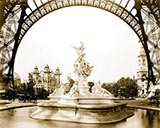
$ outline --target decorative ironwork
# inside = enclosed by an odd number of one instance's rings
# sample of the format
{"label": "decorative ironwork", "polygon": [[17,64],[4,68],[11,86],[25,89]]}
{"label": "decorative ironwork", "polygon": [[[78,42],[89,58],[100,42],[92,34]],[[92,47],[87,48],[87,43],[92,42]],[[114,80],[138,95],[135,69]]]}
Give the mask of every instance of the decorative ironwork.
{"label": "decorative ironwork", "polygon": [[[8,70],[7,78],[13,80],[14,64],[15,56],[17,52],[18,47],[22,39],[26,33],[32,26],[34,24],[40,19],[46,15],[56,10],[67,7],[72,6],[89,6],[98,8],[112,13],[120,18],[130,26],[139,38],[144,48],[147,57],[148,65],[148,78],[147,76],[148,84],[148,88],[151,82],[155,85],[155,77],[153,73],[153,69],[159,72],[160,69],[159,64],[160,57],[158,57],[159,53],[159,36],[153,41],[154,36],[159,34],[160,23],[159,0],[152,1],[154,0],[29,0],[31,1],[25,0],[5,0],[0,3],[4,8],[0,10],[1,14],[4,9],[4,16],[1,15],[3,20],[5,18],[4,24],[2,28],[7,24],[7,18],[12,17],[11,19],[15,19],[16,29],[14,32],[12,29],[9,30],[12,36],[13,37],[7,38],[6,37],[7,41],[5,43],[1,43],[0,50],[6,52],[1,52],[1,56],[7,54],[7,50],[10,51],[10,58],[5,62],[6,68],[1,68],[4,67],[4,63],[1,63],[2,66],[0,67],[1,72]],[[147,25],[149,20],[153,20],[154,25]],[[147,29],[148,26],[152,26],[150,30]],[[160,76],[158,73],[157,77]],[[2,29],[3,33],[5,31]]]}
{"label": "decorative ironwork", "polygon": [[[146,35],[147,35],[148,39],[147,43],[149,48],[150,52],[151,61],[153,62],[153,70],[155,74],[156,78],[156,84],[159,80],[160,82],[160,21],[159,23],[160,17],[160,13],[158,9],[157,10],[158,6],[156,7],[155,5],[159,3],[153,3],[155,4],[150,3],[151,5],[145,4],[142,5],[142,14],[144,14],[145,15],[143,19],[144,23],[144,27]],[[149,2],[156,2],[154,1],[148,1]],[[153,10],[155,11],[153,14]],[[148,2],[146,1],[144,1],[144,2]],[[160,7],[160,2],[159,5]],[[151,8],[148,8],[149,7]]]}

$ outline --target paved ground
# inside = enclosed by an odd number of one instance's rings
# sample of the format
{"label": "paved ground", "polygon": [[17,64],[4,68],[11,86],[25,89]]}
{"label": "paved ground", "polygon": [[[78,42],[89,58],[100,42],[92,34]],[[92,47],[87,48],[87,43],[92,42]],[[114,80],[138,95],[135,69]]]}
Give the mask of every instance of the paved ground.
{"label": "paved ground", "polygon": [[118,102],[127,103],[127,106],[130,107],[136,108],[147,109],[151,110],[160,111],[160,103],[158,108],[157,104],[154,103],[147,99],[138,99],[136,100],[118,100]]}
{"label": "paved ground", "polygon": [[[119,102],[123,103],[127,103],[128,108],[129,107],[136,108],[147,109],[151,110],[160,111],[160,105],[158,108],[157,105],[152,103],[148,100],[144,99],[138,99],[136,100],[116,100]],[[36,103],[42,102],[46,102],[43,100],[39,100],[35,103],[36,102],[30,103],[32,102],[23,102],[25,103],[21,102],[18,102],[18,100],[12,101],[4,100],[0,100],[0,111],[3,110],[11,109],[15,108],[26,107],[36,106],[38,104]]]}
{"label": "paved ground", "polygon": [[0,112],[2,110],[6,110],[16,108],[27,107],[36,106],[37,103],[25,102],[18,102],[17,100],[15,101],[1,100],[0,103]]}

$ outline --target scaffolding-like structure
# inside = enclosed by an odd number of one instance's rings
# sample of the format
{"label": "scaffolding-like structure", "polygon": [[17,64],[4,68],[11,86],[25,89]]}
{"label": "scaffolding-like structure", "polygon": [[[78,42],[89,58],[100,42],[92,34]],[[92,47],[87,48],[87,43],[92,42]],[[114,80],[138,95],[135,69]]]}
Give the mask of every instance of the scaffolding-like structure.
{"label": "scaffolding-like structure", "polygon": [[160,0],[1,0],[0,3],[0,77],[1,82],[9,83],[11,81],[14,89],[14,63],[18,47],[22,39],[26,33],[32,26],[35,23],[40,19],[51,12],[61,8],[72,6],[90,6],[102,9],[112,13],[117,16],[129,25],[138,36],[143,47],[147,58],[148,70],[148,76],[145,77],[148,82],[148,89],[150,84],[155,85],[159,81],[160,77]]}

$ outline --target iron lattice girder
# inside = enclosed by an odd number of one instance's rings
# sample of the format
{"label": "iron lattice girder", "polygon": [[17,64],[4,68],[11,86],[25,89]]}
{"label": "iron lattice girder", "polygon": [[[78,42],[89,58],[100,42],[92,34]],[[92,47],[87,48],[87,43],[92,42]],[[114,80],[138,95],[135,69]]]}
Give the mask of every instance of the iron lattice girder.
{"label": "iron lattice girder", "polygon": [[151,59],[154,65],[153,64],[154,71],[156,78],[156,82],[160,81],[160,50],[160,1],[158,0],[141,0],[142,6],[142,11],[141,11],[145,16],[143,18],[145,29],[146,35],[147,33],[148,40],[148,44],[150,48],[150,53]]}
{"label": "iron lattice girder", "polygon": [[4,12],[6,5],[7,7],[7,3],[3,0],[1,1],[0,2],[0,30],[3,25],[5,20],[5,18]]}
{"label": "iron lattice girder", "polygon": [[16,4],[27,6],[28,4],[27,5],[28,1],[29,0],[0,0],[0,30],[5,21],[6,18],[7,20],[7,16],[11,13],[12,13],[12,9],[16,6],[14,5],[18,5]]}
{"label": "iron lattice girder", "polygon": [[142,5],[143,5],[147,6],[150,11],[150,15],[151,13],[154,17],[158,26],[160,27],[160,1],[158,0],[141,0]]}
{"label": "iron lattice girder", "polygon": [[[18,44],[19,35],[25,14],[25,10],[27,6],[27,0],[23,0],[20,2],[16,1],[16,0],[12,2],[12,1],[10,2],[9,0],[5,0],[6,3],[4,4],[7,6],[4,6],[3,15],[4,13],[3,17],[5,17],[3,27],[1,28],[2,36],[3,34],[2,39],[4,43],[5,44],[0,47],[0,53],[2,54],[7,53],[5,54],[10,54],[6,51],[9,51],[9,49],[12,49],[11,53],[11,57],[7,60],[7,64],[6,65],[1,63],[0,65],[1,69],[0,70],[0,74],[4,74],[4,71],[8,70],[8,74],[7,72],[6,76],[3,76],[4,78],[5,79],[1,78],[2,81],[3,79],[5,83],[9,83],[10,79],[11,80],[13,85],[14,85],[14,75],[13,77],[14,71],[14,64],[15,56],[18,48],[19,42]],[[10,26],[10,22],[13,21],[19,11],[21,14],[19,19],[17,15],[17,22],[13,23],[15,24],[15,31],[11,30],[14,29]],[[11,40],[7,40],[11,37],[12,35]],[[13,44],[13,45],[11,48],[10,45]],[[9,26],[6,25],[9,24]],[[7,34],[8,32],[9,36]],[[3,0],[2,2],[4,2]],[[14,86],[13,87],[14,89]]]}
{"label": "iron lattice girder", "polygon": [[[20,13],[24,13],[20,16],[22,16],[18,22],[19,26],[17,32],[14,37],[14,48],[12,54],[11,60],[8,64],[9,68],[8,72],[8,76],[11,76],[13,81],[14,64],[15,56],[17,52],[18,47],[22,39],[26,33],[32,26],[34,24],[40,19],[44,16],[58,9],[70,6],[89,6],[99,8],[107,11],[112,13],[120,18],[128,24],[133,30],[137,35],[142,43],[143,46],[146,52],[148,63],[148,77],[149,83],[151,80],[154,84],[154,77],[152,69],[153,67],[153,63],[151,62],[147,43],[148,38],[144,31],[143,20],[141,16],[141,12],[140,12],[142,3],[145,0],[140,1],[140,0],[93,0],[47,0],[49,1],[43,0],[38,0],[39,2],[38,4],[36,0],[32,0],[32,5],[37,8],[33,8],[29,3],[27,5],[27,0],[18,0],[17,3],[8,3],[12,6],[11,7],[15,6],[15,4],[22,4],[21,9],[24,10]],[[138,12],[134,13],[135,9]],[[132,1],[132,5],[130,4]],[[11,13],[9,12],[10,13],[5,13],[7,14]]]}
{"label": "iron lattice girder", "polygon": [[128,10],[125,8],[124,7],[127,7],[129,0],[128,1],[126,4],[126,6],[123,7],[117,4],[110,0],[62,0],[54,1],[56,0],[51,0],[45,3],[41,3],[43,4],[39,6],[37,5],[35,0],[33,0],[35,4],[36,8],[37,9],[33,10],[30,8],[31,13],[27,14],[27,16],[24,20],[24,23],[23,23],[21,32],[19,40],[21,41],[26,32],[31,28],[31,26],[44,16],[52,12],[61,8],[67,7],[70,6],[81,6],[79,5],[86,6],[90,6],[102,9],[110,12],[114,14],[123,20],[133,29],[140,39],[141,41],[143,40],[141,28],[140,24],[136,17],[129,11],[132,11],[133,7],[129,10]]}

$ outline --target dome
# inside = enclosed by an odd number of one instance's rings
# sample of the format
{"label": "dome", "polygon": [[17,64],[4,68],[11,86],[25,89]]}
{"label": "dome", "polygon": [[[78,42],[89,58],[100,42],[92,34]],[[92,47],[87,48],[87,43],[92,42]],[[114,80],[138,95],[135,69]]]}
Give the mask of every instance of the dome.
{"label": "dome", "polygon": [[39,71],[37,66],[36,65],[33,71],[33,74],[39,74]]}
{"label": "dome", "polygon": [[50,73],[51,72],[49,67],[48,64],[44,67],[44,73]]}

